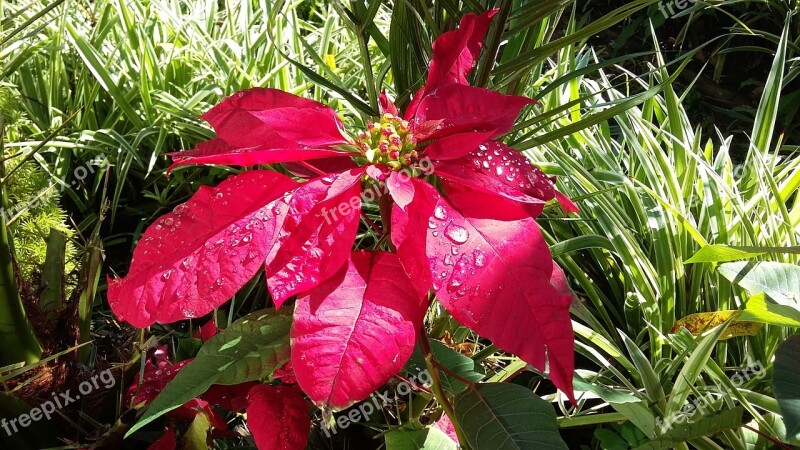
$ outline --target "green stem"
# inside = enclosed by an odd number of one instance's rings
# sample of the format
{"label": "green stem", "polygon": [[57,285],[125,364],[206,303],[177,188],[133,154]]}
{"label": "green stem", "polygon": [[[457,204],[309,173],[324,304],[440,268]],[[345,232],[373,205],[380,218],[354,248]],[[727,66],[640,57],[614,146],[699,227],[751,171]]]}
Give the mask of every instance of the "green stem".
{"label": "green stem", "polygon": [[566,417],[558,420],[558,427],[561,428],[577,427],[582,426],[618,422],[627,420],[623,414],[615,412],[614,413],[594,414],[582,416]]}
{"label": "green stem", "polygon": [[420,342],[426,364],[427,369],[430,374],[432,383],[431,389],[437,401],[442,407],[446,415],[449,417],[458,438],[461,448],[468,450],[469,446],[460,425],[456,420],[455,412],[442,387],[441,380],[436,362],[433,355],[424,324],[421,329]]}
{"label": "green stem", "polygon": [[[12,240],[6,222],[5,212],[8,208],[9,203],[4,183],[0,183],[0,239],[0,348],[4,349],[0,353],[0,367],[20,362],[33,363],[41,359],[42,349],[35,335],[33,328],[26,315],[15,276]],[[0,154],[3,154],[4,144],[4,118],[0,114]],[[5,179],[5,162],[0,162],[0,179]]]}

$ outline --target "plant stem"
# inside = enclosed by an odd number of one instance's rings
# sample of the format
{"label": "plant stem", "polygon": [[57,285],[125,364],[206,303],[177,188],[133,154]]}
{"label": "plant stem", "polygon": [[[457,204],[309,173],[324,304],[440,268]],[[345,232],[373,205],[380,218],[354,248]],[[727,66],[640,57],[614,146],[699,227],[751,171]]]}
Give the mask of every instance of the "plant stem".
{"label": "plant stem", "polygon": [[431,390],[439,404],[440,404],[452,423],[460,445],[464,449],[469,450],[468,443],[461,428],[459,423],[457,423],[454,410],[445,393],[442,387],[441,380],[436,362],[433,355],[424,324],[421,329],[420,340],[420,345],[422,349],[427,368],[431,376],[432,383]]}

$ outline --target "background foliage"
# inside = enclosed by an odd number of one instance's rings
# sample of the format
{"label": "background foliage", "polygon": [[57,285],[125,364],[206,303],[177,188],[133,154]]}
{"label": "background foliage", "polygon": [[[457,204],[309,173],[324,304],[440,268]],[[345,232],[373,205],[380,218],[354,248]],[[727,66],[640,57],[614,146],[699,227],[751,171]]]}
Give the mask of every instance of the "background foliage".
{"label": "background foliage", "polygon": [[[197,117],[227,94],[255,85],[278,88],[328,103],[352,126],[361,128],[376,109],[381,88],[403,105],[423,82],[433,38],[455,26],[461,14],[497,6],[499,19],[490,30],[473,82],[502,92],[526,95],[539,100],[505,139],[558,180],[559,188],[579,202],[581,217],[565,221],[553,210],[539,220],[577,296],[572,309],[578,359],[576,383],[584,393],[576,409],[557,396],[546,378],[462,328],[440,309],[428,316],[429,332],[441,340],[442,360],[464,378],[521,385],[552,403],[567,448],[772,448],[793,441],[771,382],[774,354],[799,323],[786,321],[797,307],[789,305],[779,320],[759,310],[754,291],[718,269],[725,259],[711,244],[748,248],[737,259],[796,264],[800,203],[796,129],[799,26],[796,1],[699,1],[676,17],[663,18],[655,1],[604,2],[566,0],[342,2],[243,0],[69,0],[51,3],[2,1],[2,109],[6,127],[3,160],[8,173],[24,158],[26,163],[2,184],[11,203],[50,183],[56,192],[43,207],[25,212],[10,225],[22,297],[3,296],[8,312],[26,308],[29,318],[13,325],[31,330],[51,360],[20,368],[16,355],[4,350],[0,412],[19,410],[18,400],[34,405],[44,396],[67,389],[79,377],[111,366],[125,383],[74,406],[77,411],[37,437],[55,447],[57,438],[138,448],[161,434],[155,425],[119,444],[120,435],[133,424],[131,406],[122,402],[122,392],[144,364],[143,355],[158,342],[168,343],[174,357],[192,356],[191,333],[209,319],[224,328],[240,316],[270,305],[260,275],[227,306],[208,317],[138,332],[116,322],[105,304],[103,272],[125,274],[138,236],[153,219],[189,197],[201,185],[219,182],[232,168],[187,168],[166,176],[167,153],[189,148],[213,134]],[[419,392],[330,438],[321,431],[322,413],[316,412],[312,448],[418,448],[437,437],[422,429],[437,418]],[[50,227],[67,233],[66,261],[76,261],[77,274],[58,296],[58,317],[44,315],[41,279],[66,279],[73,265],[53,276],[44,263]],[[768,324],[751,335],[718,340],[723,330],[672,330],[678,320],[690,314],[741,309],[748,319]],[[678,413],[694,399],[708,396],[720,416],[694,417],[676,433],[661,432],[656,424]],[[62,183],[101,154],[109,161],[74,186]],[[759,362],[766,376],[735,386],[731,376]],[[246,436],[215,440],[219,449],[247,444]],[[706,247],[712,255],[692,264],[685,262]]]}

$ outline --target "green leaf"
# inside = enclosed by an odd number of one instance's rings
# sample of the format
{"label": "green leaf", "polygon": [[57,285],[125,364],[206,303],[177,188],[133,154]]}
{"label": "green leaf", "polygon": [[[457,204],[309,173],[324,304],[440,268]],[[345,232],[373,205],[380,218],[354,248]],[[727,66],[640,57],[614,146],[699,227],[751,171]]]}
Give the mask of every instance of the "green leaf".
{"label": "green leaf", "polygon": [[607,402],[617,411],[622,414],[636,426],[640,430],[649,437],[655,437],[655,417],[645,401],[625,391],[610,389],[600,385],[587,382],[576,375],[573,381],[575,390],[592,392]]}
{"label": "green leaf", "polygon": [[767,253],[780,254],[785,254],[789,253],[794,254],[800,253],[800,247],[771,247],[731,246],[718,244],[704,246],[691,257],[684,264],[711,262],[726,262],[754,258]]}
{"label": "green leaf", "polygon": [[[431,350],[436,360],[443,366],[454,373],[470,381],[475,382],[481,381],[485,376],[485,372],[482,366],[470,358],[448,347],[440,341],[431,340]],[[427,369],[423,355],[418,345],[414,351],[406,366],[406,371],[415,376]],[[454,378],[444,373],[441,373],[441,380],[443,388],[449,392],[456,393],[464,389],[465,385]]]}
{"label": "green leaf", "polygon": [[438,428],[431,427],[420,429],[415,429],[404,427],[391,430],[385,434],[386,450],[458,450],[459,445]]}
{"label": "green leaf", "polygon": [[779,304],[797,309],[800,304],[800,267],[791,264],[772,262],[735,262],[723,264],[719,267],[719,273],[735,284],[743,288],[752,294],[764,293],[769,298]]}
{"label": "green leaf", "polygon": [[739,320],[789,327],[800,327],[800,311],[794,308],[779,304],[766,297],[764,293],[753,295],[747,302],[746,307],[739,316]]}
{"label": "green leaf", "polygon": [[210,420],[206,412],[202,411],[195,416],[188,429],[181,440],[181,448],[184,450],[204,450],[209,448],[209,438],[212,427]]}
{"label": "green leaf", "polygon": [[635,448],[634,450],[662,450],[671,449],[688,440],[711,435],[740,426],[742,422],[743,407],[737,407],[733,409],[714,413],[707,416],[696,422],[685,424],[675,427],[663,435],[644,444]]}
{"label": "green leaf", "polygon": [[129,435],[166,413],[201,395],[213,384],[232,385],[261,379],[268,376],[288,361],[290,357],[289,333],[292,321],[291,310],[285,307],[282,311],[264,310],[250,314],[236,321],[229,327],[205,343],[194,360],[182,369],[177,375],[154,400],[138,423],[131,428]]}
{"label": "green leaf", "polygon": [[568,448],[561,438],[558,432],[555,413],[551,405],[533,394],[531,390],[519,385],[496,383],[480,384],[457,395],[454,402],[455,418],[458,425],[463,430],[469,445],[474,450],[540,450],[544,448],[564,449]]}
{"label": "green leaf", "polygon": [[787,437],[791,439],[797,439],[800,432],[800,380],[797,375],[800,371],[800,334],[791,336],[779,346],[775,354],[772,379],[775,395],[785,423]]}

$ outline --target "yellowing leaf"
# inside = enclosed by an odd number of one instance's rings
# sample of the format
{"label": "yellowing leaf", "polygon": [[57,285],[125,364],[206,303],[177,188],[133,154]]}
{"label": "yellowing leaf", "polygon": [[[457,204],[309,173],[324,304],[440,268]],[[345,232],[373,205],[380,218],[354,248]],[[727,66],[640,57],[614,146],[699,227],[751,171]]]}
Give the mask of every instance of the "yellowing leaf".
{"label": "yellowing leaf", "polygon": [[331,70],[335,70],[336,69],[336,65],[335,56],[332,54],[326,54],[324,57],[326,63]]}
{"label": "yellowing leaf", "polygon": [[681,328],[685,328],[691,333],[696,336],[723,323],[732,317],[734,320],[720,337],[720,340],[724,340],[739,336],[751,336],[756,334],[764,324],[741,321],[736,321],[742,312],[735,310],[724,310],[726,311],[709,312],[692,314],[677,321],[670,332],[675,333]]}

